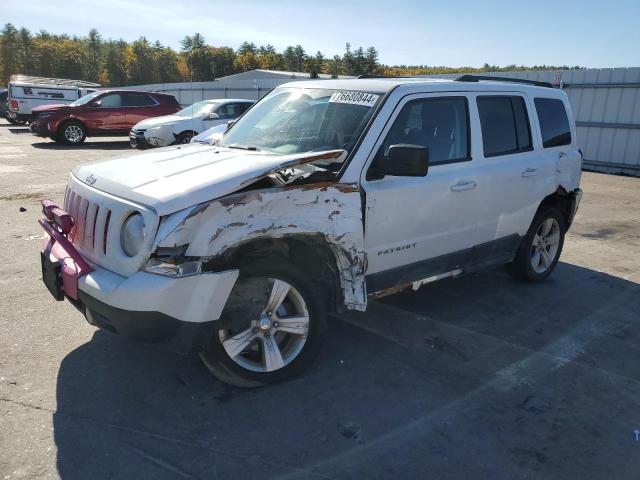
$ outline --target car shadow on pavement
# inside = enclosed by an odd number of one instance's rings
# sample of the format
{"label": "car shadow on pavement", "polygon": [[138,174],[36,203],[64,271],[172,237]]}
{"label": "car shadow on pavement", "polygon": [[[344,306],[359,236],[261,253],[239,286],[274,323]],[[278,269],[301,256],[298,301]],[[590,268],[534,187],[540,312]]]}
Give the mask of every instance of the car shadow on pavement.
{"label": "car shadow on pavement", "polygon": [[34,148],[56,150],[76,150],[85,149],[108,150],[134,150],[130,145],[128,140],[124,140],[122,141],[86,141],[79,145],[69,145],[52,141],[45,141],[31,144]]}
{"label": "car shadow on pavement", "polygon": [[9,128],[9,132],[15,134],[29,134],[31,133],[28,127],[22,128],[16,127],[12,127],[14,128]]}
{"label": "car shadow on pavement", "polygon": [[629,454],[640,409],[640,336],[637,332],[640,318],[640,284],[561,262],[553,276],[540,285],[515,284],[500,268],[438,283],[373,302],[366,313],[351,313],[332,318],[327,345],[310,371],[295,381],[262,389],[246,390],[229,387],[213,379],[197,357],[183,357],[96,331],[91,341],[70,353],[61,364],[57,382],[57,411],[53,414],[58,470],[62,478],[423,478],[428,471],[431,478],[625,478],[640,467],[638,456]]}

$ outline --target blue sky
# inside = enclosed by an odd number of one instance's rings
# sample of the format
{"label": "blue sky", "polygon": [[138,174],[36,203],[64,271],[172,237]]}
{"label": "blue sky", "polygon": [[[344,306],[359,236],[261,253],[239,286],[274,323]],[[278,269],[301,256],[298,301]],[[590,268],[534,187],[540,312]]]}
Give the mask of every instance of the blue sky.
{"label": "blue sky", "polygon": [[65,0],[59,3],[48,0],[0,0],[0,23],[10,22],[36,31],[42,28],[57,33],[84,35],[94,26],[106,38],[137,39],[140,35],[176,48],[185,35],[201,32],[209,44],[237,47],[244,40],[272,44],[280,50],[288,45],[302,44],[309,53],[320,50],[327,56],[343,53],[345,41],[354,46],[375,46],[380,53],[380,60],[387,64],[418,64],[460,66],[479,66],[486,62],[492,64],[560,64],[602,67],[640,66],[640,0],[612,0],[605,2],[565,0],[521,2],[497,0],[460,0],[438,1],[389,0],[255,1],[231,0],[222,1],[188,0]]}

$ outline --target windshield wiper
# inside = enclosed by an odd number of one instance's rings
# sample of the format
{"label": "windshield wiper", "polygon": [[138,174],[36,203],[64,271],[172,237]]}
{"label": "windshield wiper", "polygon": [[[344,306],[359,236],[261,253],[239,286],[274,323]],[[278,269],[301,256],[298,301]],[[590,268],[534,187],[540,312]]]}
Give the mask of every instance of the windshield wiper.
{"label": "windshield wiper", "polygon": [[231,145],[226,145],[227,148],[238,149],[252,151],[260,151],[262,150],[257,147],[238,144],[229,144]]}

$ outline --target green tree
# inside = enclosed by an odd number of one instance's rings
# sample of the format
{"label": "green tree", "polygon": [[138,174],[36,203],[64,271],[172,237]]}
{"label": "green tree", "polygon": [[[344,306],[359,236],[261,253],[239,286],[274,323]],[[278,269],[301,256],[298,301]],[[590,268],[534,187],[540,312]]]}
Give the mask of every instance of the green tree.
{"label": "green tree", "polygon": [[240,55],[245,55],[249,53],[256,55],[258,52],[258,50],[256,46],[253,42],[250,42],[244,41],[239,48],[237,53]]}
{"label": "green tree", "polygon": [[89,81],[98,82],[99,78],[100,78],[101,66],[103,59],[102,44],[102,40],[101,36],[97,30],[94,28],[89,31],[87,39],[88,57],[89,62],[87,68],[87,78]]}
{"label": "green tree", "polygon": [[108,84],[114,86],[124,86],[129,84],[129,80],[127,56],[127,43],[123,40],[117,41],[109,41],[106,48],[105,71]]}
{"label": "green tree", "polygon": [[6,23],[0,32],[0,64],[2,79],[2,83],[8,82],[9,77],[13,74],[19,73],[20,66],[19,49],[19,40],[18,42],[19,33],[15,26],[10,23]]}
{"label": "green tree", "polygon": [[130,74],[130,81],[135,85],[154,83],[154,70],[156,70],[155,59],[154,53],[149,42],[145,37],[142,37],[132,43],[131,49],[134,56],[131,63]]}

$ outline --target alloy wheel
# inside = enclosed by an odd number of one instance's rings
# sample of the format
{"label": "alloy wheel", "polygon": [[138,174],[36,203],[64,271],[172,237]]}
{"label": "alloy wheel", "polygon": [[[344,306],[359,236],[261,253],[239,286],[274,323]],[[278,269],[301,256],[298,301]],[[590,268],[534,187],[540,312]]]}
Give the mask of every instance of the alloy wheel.
{"label": "alloy wheel", "polygon": [[64,133],[65,138],[68,142],[73,143],[79,143],[82,138],[83,134],[82,130],[79,126],[75,125],[70,125],[65,128]]}
{"label": "alloy wheel", "polygon": [[541,224],[533,237],[531,251],[531,265],[534,271],[540,274],[546,272],[552,265],[558,253],[560,238],[560,226],[555,218],[547,218]]}
{"label": "alloy wheel", "polygon": [[284,281],[270,278],[270,294],[258,318],[248,319],[246,327],[235,331],[229,330],[220,330],[218,334],[222,345],[226,353],[237,365],[254,372],[271,372],[281,369],[295,360],[302,350],[308,337],[309,327],[309,314],[304,298],[293,286]]}

